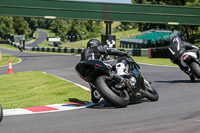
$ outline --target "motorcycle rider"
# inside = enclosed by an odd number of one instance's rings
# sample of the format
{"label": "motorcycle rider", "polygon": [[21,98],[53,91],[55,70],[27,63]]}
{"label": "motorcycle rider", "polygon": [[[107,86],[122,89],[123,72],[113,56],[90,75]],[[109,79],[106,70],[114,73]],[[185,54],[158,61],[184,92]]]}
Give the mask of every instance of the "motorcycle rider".
{"label": "motorcycle rider", "polygon": [[92,60],[97,59],[106,60],[107,55],[112,55],[121,56],[128,55],[128,53],[123,51],[118,50],[111,48],[103,47],[100,42],[99,40],[95,39],[90,39],[87,44],[87,48],[81,53],[81,61],[86,60]]}
{"label": "motorcycle rider", "polygon": [[[107,60],[108,55],[123,56],[129,55],[128,54],[128,53],[124,51],[122,51],[112,48],[103,47],[100,42],[100,41],[96,39],[92,39],[90,40],[89,40],[87,44],[87,48],[81,53],[81,61],[88,60],[96,60],[94,59],[99,60],[99,59],[102,60]],[[94,97],[94,93],[96,93],[97,96],[96,97],[100,94],[97,93],[99,92],[94,92],[95,88],[94,86],[90,85],[91,92],[92,102],[97,103],[100,99],[101,98],[96,98]],[[120,74],[122,73],[117,72]]]}
{"label": "motorcycle rider", "polygon": [[195,52],[197,54],[197,58],[200,58],[200,51],[199,47],[196,46],[186,42],[181,39],[180,37],[176,36],[172,38],[171,43],[168,49],[169,49],[170,53],[170,58],[173,63],[178,64],[178,65],[180,68],[180,69],[190,76],[195,76],[193,75],[189,75],[190,74],[188,68],[182,66],[181,63],[181,59],[180,59],[183,53],[188,52]]}

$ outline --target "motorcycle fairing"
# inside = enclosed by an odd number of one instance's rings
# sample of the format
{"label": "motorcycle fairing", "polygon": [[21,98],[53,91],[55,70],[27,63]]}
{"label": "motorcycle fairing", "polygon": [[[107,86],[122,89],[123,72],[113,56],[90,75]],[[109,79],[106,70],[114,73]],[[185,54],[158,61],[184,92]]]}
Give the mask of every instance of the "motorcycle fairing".
{"label": "motorcycle fairing", "polygon": [[[189,66],[186,64],[189,64],[194,61],[196,61],[197,57],[197,54],[193,52],[184,52],[186,53],[182,54],[181,59],[181,65],[185,67]],[[187,54],[189,56],[186,58]],[[185,57],[186,59],[184,59]]]}
{"label": "motorcycle fairing", "polygon": [[98,60],[89,60],[85,61],[82,61],[77,64],[75,68],[76,71],[79,76],[87,82],[91,82],[91,83],[95,82],[96,77],[97,77],[104,74],[105,75],[109,70],[109,69],[102,61]]}

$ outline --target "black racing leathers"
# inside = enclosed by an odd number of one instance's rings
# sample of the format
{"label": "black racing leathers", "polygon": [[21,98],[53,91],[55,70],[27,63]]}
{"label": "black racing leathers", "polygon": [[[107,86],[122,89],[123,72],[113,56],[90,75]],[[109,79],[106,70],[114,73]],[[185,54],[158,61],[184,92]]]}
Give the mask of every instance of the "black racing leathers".
{"label": "black racing leathers", "polygon": [[111,48],[107,48],[100,46],[95,46],[93,47],[89,47],[84,50],[81,54],[81,61],[86,60],[100,59],[102,55],[104,56],[109,55],[113,55],[120,56],[127,55],[127,53],[123,51],[118,50]]}
{"label": "black racing leathers", "polygon": [[182,71],[183,70],[185,73],[189,74],[187,73],[188,69],[187,67],[182,66],[181,61],[181,59],[180,59],[183,53],[186,52],[194,52],[198,55],[196,56],[199,57],[200,52],[199,48],[189,43],[183,41],[179,42],[175,42],[171,43],[170,47],[168,48],[170,52],[170,58],[173,63],[178,64],[178,65]]}
{"label": "black racing leathers", "polygon": [[179,60],[179,59],[184,52],[188,51],[197,53],[197,56],[199,56],[199,48],[189,43],[182,41],[180,42],[175,42],[171,43],[170,48],[169,46],[170,55],[170,59],[173,60],[174,63],[178,64]]}

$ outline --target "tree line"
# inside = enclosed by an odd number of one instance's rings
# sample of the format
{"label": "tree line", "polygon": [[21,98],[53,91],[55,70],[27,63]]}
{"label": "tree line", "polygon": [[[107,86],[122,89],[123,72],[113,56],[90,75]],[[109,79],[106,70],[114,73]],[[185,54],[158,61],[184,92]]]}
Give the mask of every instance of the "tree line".
{"label": "tree line", "polygon": [[[165,24],[161,24],[145,23],[138,23],[138,27],[140,31],[143,31],[151,29],[162,29],[177,30],[182,31],[186,40],[192,43],[193,43],[200,38],[200,34],[194,34],[198,31],[199,26],[191,25],[176,25],[174,26]],[[148,4],[165,5],[171,5],[184,6],[199,7],[200,5],[200,0],[132,0],[132,3],[135,4]]]}
{"label": "tree line", "polygon": [[76,39],[84,39],[97,37],[98,35],[103,34],[104,30],[103,25],[102,23],[98,21],[86,20],[81,20],[61,19],[50,19],[38,18],[22,17],[4,16],[0,16],[0,39],[7,39],[9,38],[11,34],[20,35],[25,35],[26,39],[34,37],[33,36],[33,35],[37,28],[41,28],[48,29],[52,30],[56,35],[56,36],[61,38],[63,41],[67,39],[70,39],[70,37],[76,37]]}

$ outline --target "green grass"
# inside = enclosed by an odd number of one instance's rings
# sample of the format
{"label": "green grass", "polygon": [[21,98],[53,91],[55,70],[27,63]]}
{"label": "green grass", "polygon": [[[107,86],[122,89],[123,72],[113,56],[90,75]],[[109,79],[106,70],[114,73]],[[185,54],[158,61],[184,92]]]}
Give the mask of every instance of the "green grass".
{"label": "green grass", "polygon": [[2,54],[2,57],[0,59],[0,66],[4,66],[9,64],[9,61],[10,59],[12,64],[15,63],[19,62],[19,58],[8,55]]}
{"label": "green grass", "polygon": [[49,35],[49,37],[57,37],[55,33],[51,30],[38,28],[40,30],[46,31]]}
{"label": "green grass", "polygon": [[39,32],[35,31],[33,37],[36,38],[38,37],[38,33]]}
{"label": "green grass", "polygon": [[153,58],[138,56],[132,56],[133,59],[138,63],[144,63],[158,65],[174,66],[178,66],[177,65],[172,63],[170,60],[171,59],[165,58]]}
{"label": "green grass", "polygon": [[15,50],[19,50],[19,49],[9,44],[0,44],[0,47],[7,48]]}
{"label": "green grass", "polygon": [[38,45],[41,47],[52,47],[54,46],[49,46],[48,43],[53,43],[49,41],[46,41]]}
{"label": "green grass", "polygon": [[44,74],[43,72],[37,71],[25,71],[27,72],[13,73],[15,74],[0,75],[0,102],[4,108],[4,109],[17,108],[36,106],[52,104],[65,103],[71,102],[90,101],[90,92],[82,89],[83,88],[78,87],[74,84],[58,78],[51,75]]}
{"label": "green grass", "polygon": [[[125,31],[114,33],[111,35],[116,35],[116,39],[118,40],[117,43],[117,49],[119,46],[119,41],[120,37],[126,37],[124,36],[128,37],[133,34],[139,33],[140,32],[136,29],[131,30]],[[61,45],[64,47],[79,48],[86,48],[86,46],[87,42],[91,39],[86,39],[88,40],[83,40],[71,43],[65,43]],[[101,37],[96,37],[98,38],[94,38],[100,40],[101,42]]]}

